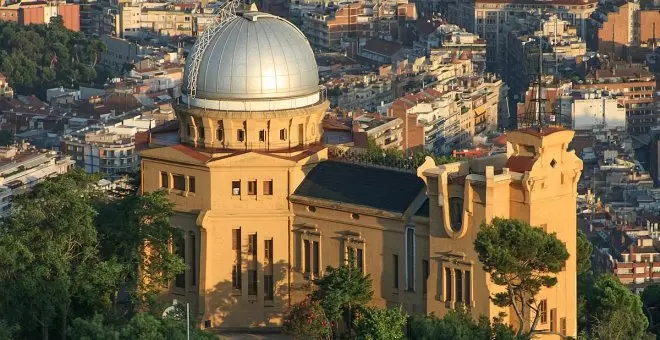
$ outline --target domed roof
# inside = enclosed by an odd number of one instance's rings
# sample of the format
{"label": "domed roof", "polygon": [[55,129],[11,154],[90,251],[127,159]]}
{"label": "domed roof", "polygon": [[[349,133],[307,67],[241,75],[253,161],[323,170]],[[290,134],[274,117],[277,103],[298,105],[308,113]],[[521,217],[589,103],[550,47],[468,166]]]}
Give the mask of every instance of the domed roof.
{"label": "domed roof", "polygon": [[[312,94],[319,91],[318,69],[312,49],[302,32],[291,23],[281,18],[261,12],[244,12],[231,19],[212,36],[209,44],[202,55],[198,73],[195,97],[200,99],[227,100],[275,99],[298,97]],[[188,86],[189,71],[192,58],[188,58],[183,81],[184,93],[190,93]]]}

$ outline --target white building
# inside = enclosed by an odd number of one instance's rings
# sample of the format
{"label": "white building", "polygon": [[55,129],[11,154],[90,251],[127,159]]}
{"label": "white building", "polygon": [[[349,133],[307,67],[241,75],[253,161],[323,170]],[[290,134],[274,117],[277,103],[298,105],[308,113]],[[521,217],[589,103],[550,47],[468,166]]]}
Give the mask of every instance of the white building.
{"label": "white building", "polygon": [[573,130],[591,130],[594,128],[604,127],[608,129],[625,129],[626,125],[626,109],[622,105],[618,104],[617,99],[605,93],[598,91],[573,91],[570,96],[565,96],[560,99],[560,112],[563,117],[571,117]]}

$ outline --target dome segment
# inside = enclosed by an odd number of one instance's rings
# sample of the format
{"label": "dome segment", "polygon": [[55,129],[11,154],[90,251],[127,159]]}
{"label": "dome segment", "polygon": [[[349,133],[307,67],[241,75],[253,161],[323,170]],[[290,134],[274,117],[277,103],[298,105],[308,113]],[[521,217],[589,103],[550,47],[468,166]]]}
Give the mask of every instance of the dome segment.
{"label": "dome segment", "polygon": [[[274,100],[313,97],[290,105],[278,104],[285,106],[298,107],[302,104],[308,105],[318,101],[319,86],[318,71],[313,52],[304,34],[292,24],[282,18],[259,12],[243,12],[228,21],[214,34],[201,57],[197,77],[195,99],[205,107],[212,101]],[[192,60],[188,60],[183,82],[184,86],[188,87],[189,68]],[[189,89],[184,88],[184,93],[190,93]],[[219,109],[223,109],[221,103]]]}

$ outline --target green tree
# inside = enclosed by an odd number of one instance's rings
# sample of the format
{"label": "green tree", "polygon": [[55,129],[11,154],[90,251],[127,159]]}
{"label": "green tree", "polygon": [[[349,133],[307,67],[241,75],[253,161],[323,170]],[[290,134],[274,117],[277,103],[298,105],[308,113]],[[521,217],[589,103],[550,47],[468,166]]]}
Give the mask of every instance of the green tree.
{"label": "green tree", "polygon": [[14,324],[21,324],[21,337],[34,337],[40,333],[42,338],[47,339],[52,331],[56,330],[65,339],[69,318],[75,313],[84,313],[107,306],[115,283],[119,265],[113,261],[104,261],[98,254],[96,229],[94,223],[94,200],[99,196],[93,186],[97,178],[86,174],[79,169],[68,174],[51,179],[37,185],[32,192],[15,198],[13,214],[0,227],[0,250],[3,255],[0,259],[0,289],[0,317]]}
{"label": "green tree", "polygon": [[658,326],[660,323],[660,285],[656,283],[646,286],[641,296],[641,298],[644,306],[646,310],[646,315],[648,316],[649,326],[649,331],[650,331],[656,334],[660,333]]}
{"label": "green tree", "polygon": [[[160,318],[148,313],[140,313],[131,319],[129,323],[121,329],[119,340],[186,340],[186,327],[185,320],[167,317]],[[216,337],[195,327],[190,327],[190,339],[197,340],[207,340],[216,339]]]}
{"label": "green tree", "polygon": [[[101,236],[101,252],[105,258],[114,259],[124,265],[122,273],[123,279],[135,288],[136,302],[146,308],[156,308],[155,300],[161,288],[185,270],[185,263],[176,253],[169,250],[171,243],[176,246],[177,242],[169,242],[182,236],[181,231],[170,224],[170,219],[173,214],[173,204],[167,198],[165,192],[154,192],[139,196],[133,195],[127,196],[119,200],[104,202],[101,206],[98,221],[98,229]],[[115,300],[118,289],[115,293]]]}
{"label": "green tree", "polygon": [[305,339],[329,339],[332,332],[330,324],[323,309],[318,301],[311,300],[309,297],[304,300],[292,306],[290,310],[286,313],[283,322],[283,326],[284,332],[298,338]]}
{"label": "green tree", "polygon": [[117,332],[114,326],[110,325],[104,323],[104,317],[98,314],[91,318],[92,319],[77,318],[73,320],[71,325],[68,329],[67,335],[69,339],[76,340],[116,340]]}
{"label": "green tree", "polygon": [[593,249],[593,247],[591,243],[588,239],[585,233],[578,229],[577,234],[577,241],[576,248],[577,254],[576,258],[577,266],[577,274],[579,275],[591,271],[591,256]]}
{"label": "green tree", "polygon": [[496,305],[503,307],[512,307],[519,324],[518,335],[531,335],[535,333],[537,324],[540,318],[539,308],[540,302],[536,301],[536,296],[542,287],[552,287],[558,282],[554,275],[562,270],[569,255],[565,245],[553,234],[549,234],[524,222],[517,220],[494,218],[490,224],[482,224],[474,243],[476,251],[485,271],[491,275],[492,282],[504,288],[502,292],[494,294],[491,298]]}
{"label": "green tree", "polygon": [[316,288],[311,296],[312,300],[319,302],[323,309],[327,318],[336,326],[334,331],[338,331],[337,327],[342,320],[344,325],[347,326],[350,334],[352,321],[355,316],[355,312],[356,308],[362,308],[370,301],[373,295],[372,285],[372,281],[369,275],[365,276],[360,268],[356,267],[351,255],[347,264],[345,264],[338,268],[327,267],[325,276],[314,281]]}
{"label": "green tree", "polygon": [[432,314],[428,316],[415,315],[411,318],[410,327],[409,339],[418,340],[521,340],[528,338],[524,336],[517,336],[512,328],[498,321],[491,323],[486,317],[482,317],[476,322],[472,319],[471,315],[462,309],[450,310],[443,318],[439,318]]}
{"label": "green tree", "polygon": [[407,313],[401,308],[393,308],[389,309],[385,308],[366,307],[359,311],[354,322],[355,328],[356,338],[362,340],[396,340],[405,339],[404,328],[407,322]]}
{"label": "green tree", "polygon": [[594,281],[592,286],[585,294],[585,307],[588,315],[587,326],[587,332],[600,339],[645,339],[647,336],[646,330],[648,326],[648,321],[643,311],[642,301],[639,296],[633,293],[627,288],[614,276],[607,274],[599,277]]}
{"label": "green tree", "polygon": [[14,144],[14,135],[12,131],[8,130],[4,130],[0,131],[0,146],[8,146]]}

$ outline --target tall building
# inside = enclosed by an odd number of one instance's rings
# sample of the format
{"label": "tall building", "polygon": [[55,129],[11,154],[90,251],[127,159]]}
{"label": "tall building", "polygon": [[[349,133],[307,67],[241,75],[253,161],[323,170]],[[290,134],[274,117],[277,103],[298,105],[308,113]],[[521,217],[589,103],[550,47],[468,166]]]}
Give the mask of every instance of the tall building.
{"label": "tall building", "polygon": [[[164,302],[187,301],[203,328],[231,329],[253,327],[279,327],[286,307],[304,298],[312,289],[311,279],[322,276],[327,266],[342,266],[352,253],[359,268],[373,278],[374,303],[380,306],[400,305],[411,313],[434,313],[441,315],[458,306],[466,306],[475,318],[483,314],[490,319],[508,311],[492,304],[488,298],[496,290],[479,263],[472,244],[481,223],[497,216],[521,219],[556,234],[566,244],[570,254],[575,254],[576,215],[557,216],[554,211],[576,211],[577,182],[583,165],[573,152],[566,149],[574,132],[553,128],[521,130],[508,134],[509,151],[491,157],[437,166],[430,158],[418,169],[399,169],[362,165],[345,160],[329,160],[329,151],[320,144],[321,122],[329,104],[319,91],[317,71],[313,53],[304,35],[288,21],[265,13],[246,11],[226,19],[210,38],[198,40],[186,64],[182,104],[174,107],[180,119],[179,141],[140,152],[143,192],[164,190],[176,207],[171,222],[185,233],[175,247],[189,267],[162,292]],[[542,290],[539,297],[548,307],[541,326],[569,336],[577,336],[575,256],[570,257],[556,287]],[[515,324],[510,315],[505,321]]]}

